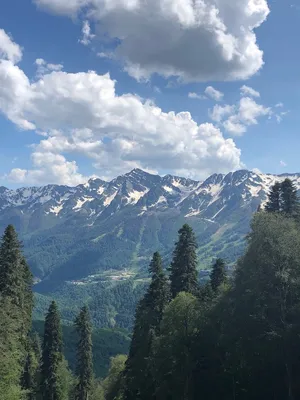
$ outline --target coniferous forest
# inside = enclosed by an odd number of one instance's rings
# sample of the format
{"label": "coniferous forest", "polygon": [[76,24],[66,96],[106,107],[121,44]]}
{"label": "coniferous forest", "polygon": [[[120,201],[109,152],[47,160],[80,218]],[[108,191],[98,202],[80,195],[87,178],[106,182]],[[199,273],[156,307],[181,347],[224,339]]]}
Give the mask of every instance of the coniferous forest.
{"label": "coniferous forest", "polygon": [[96,364],[102,361],[93,356],[93,329],[88,308],[84,305],[74,321],[76,336],[76,355],[75,368],[70,368],[64,354],[63,329],[57,304],[53,301],[49,306],[41,335],[32,328],[32,313],[34,305],[32,286],[33,280],[14,227],[8,225],[1,240],[0,253],[0,400],[194,400],[198,399],[213,400],[295,400],[300,398],[300,217],[297,192],[291,181],[287,179],[274,185],[265,206],[259,208],[253,217],[245,253],[238,261],[233,274],[228,275],[225,260],[218,258],[213,263],[209,281],[200,284],[198,278],[197,242],[192,228],[186,224],[180,229],[170,265],[165,266],[159,253],[155,252],[149,266],[151,282],[137,307],[128,356],[123,353],[112,358],[107,378],[100,380],[95,377]]}

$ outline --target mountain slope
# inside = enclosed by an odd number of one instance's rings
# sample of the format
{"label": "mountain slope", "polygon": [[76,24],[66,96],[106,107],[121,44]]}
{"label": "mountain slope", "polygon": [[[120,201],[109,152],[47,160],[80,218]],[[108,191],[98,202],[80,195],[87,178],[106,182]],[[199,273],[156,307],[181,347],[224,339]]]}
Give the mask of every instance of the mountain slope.
{"label": "mountain slope", "polygon": [[[227,174],[214,174],[203,182],[168,175],[164,177],[149,174],[136,168],[129,173],[118,177],[110,182],[105,182],[99,179],[92,179],[85,184],[74,187],[52,185],[12,190],[0,187],[0,227],[2,231],[8,223],[14,224],[19,232],[24,243],[24,250],[36,278],[41,283],[36,287],[42,290],[59,282],[66,281],[81,285],[89,282],[125,280],[132,277],[143,280],[146,276],[146,270],[151,254],[157,250],[162,252],[167,263],[170,258],[179,227],[186,222],[191,224],[195,230],[199,245],[199,257],[202,269],[206,269],[214,256],[222,256],[232,264],[241,253],[244,245],[244,236],[248,232],[251,216],[260,204],[264,204],[269,188],[277,180],[283,180],[287,176],[279,176],[260,174],[245,170]],[[289,176],[300,189],[300,173]]]}

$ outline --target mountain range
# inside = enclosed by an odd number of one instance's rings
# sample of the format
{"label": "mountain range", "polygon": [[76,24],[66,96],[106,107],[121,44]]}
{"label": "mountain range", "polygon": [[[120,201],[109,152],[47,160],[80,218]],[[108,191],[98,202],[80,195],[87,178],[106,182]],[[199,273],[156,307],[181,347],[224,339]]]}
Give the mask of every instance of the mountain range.
{"label": "mountain range", "polygon": [[143,280],[146,276],[147,266],[152,253],[157,250],[161,252],[167,265],[170,259],[179,228],[186,222],[194,228],[199,246],[199,270],[207,270],[213,258],[219,256],[225,259],[230,267],[243,251],[252,213],[265,203],[269,189],[277,181],[281,181],[288,176],[300,190],[300,174],[274,175],[242,170],[226,174],[214,174],[203,181],[199,181],[168,175],[163,177],[150,174],[139,169],[135,169],[108,182],[98,179],[90,179],[87,183],[74,187],[55,185],[22,188],[15,190],[0,187],[0,227],[2,231],[10,223],[15,226],[23,242],[25,254],[34,274],[37,290],[63,281],[73,285],[83,285],[96,282],[117,281],[129,279]]}

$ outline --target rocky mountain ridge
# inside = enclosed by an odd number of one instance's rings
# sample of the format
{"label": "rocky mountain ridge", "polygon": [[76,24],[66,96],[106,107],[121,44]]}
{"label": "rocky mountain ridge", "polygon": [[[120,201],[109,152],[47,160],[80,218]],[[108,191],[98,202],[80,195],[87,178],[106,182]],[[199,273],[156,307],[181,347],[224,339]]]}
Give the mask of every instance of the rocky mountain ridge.
{"label": "rocky mountain ridge", "polygon": [[[140,207],[144,213],[153,209],[162,209],[168,207],[176,207],[187,212],[186,216],[200,215],[213,205],[222,203],[222,207],[217,210],[218,215],[222,212],[231,198],[238,193],[244,201],[250,201],[254,198],[258,198],[264,203],[268,191],[275,181],[281,181],[288,177],[300,188],[300,174],[271,175],[242,170],[227,174],[214,174],[202,182],[170,175],[162,177],[149,174],[139,169],[135,169],[129,173],[118,177],[109,182],[97,178],[91,179],[86,183],[73,187],[58,185],[50,185],[38,187],[28,187],[15,190],[0,187],[0,213],[7,212],[12,208],[32,214],[42,207],[45,215],[52,215],[60,218],[75,213],[80,213],[88,219],[95,220],[104,213],[108,216],[110,212],[115,212],[126,206],[133,206]],[[213,214],[212,219],[218,216]]]}
{"label": "rocky mountain ridge", "polygon": [[109,182],[94,178],[84,184],[73,187],[56,185],[22,188],[15,190],[0,187],[0,227],[2,231],[8,223],[14,224],[19,232],[24,243],[24,249],[35,276],[44,281],[81,280],[93,275],[102,280],[110,270],[115,277],[119,272],[125,276],[139,276],[143,273],[153,251],[158,250],[168,259],[177,236],[177,230],[185,222],[190,223],[195,230],[198,239],[201,268],[205,268],[214,256],[223,255],[231,264],[238,257],[244,247],[244,236],[248,232],[251,216],[258,206],[265,203],[269,189],[277,181],[282,181],[288,176],[300,190],[300,174],[274,175],[243,170],[225,174],[214,174],[203,181],[199,181],[168,175],[162,177],[150,174],[138,169],[134,170]]}

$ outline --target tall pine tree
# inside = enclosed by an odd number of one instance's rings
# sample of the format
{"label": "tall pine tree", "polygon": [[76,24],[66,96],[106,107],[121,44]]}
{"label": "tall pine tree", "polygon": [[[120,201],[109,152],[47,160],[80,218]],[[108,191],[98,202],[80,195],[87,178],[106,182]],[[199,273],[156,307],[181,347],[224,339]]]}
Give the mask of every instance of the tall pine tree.
{"label": "tall pine tree", "polygon": [[61,390],[59,376],[60,365],[63,359],[62,350],[62,332],[59,313],[56,303],[53,301],[50,306],[45,321],[42,355],[41,378],[41,388],[43,400],[61,400]]}
{"label": "tall pine tree", "polygon": [[216,293],[221,285],[225,283],[227,278],[226,271],[226,266],[224,260],[220,258],[218,258],[215,262],[212,269],[210,276],[212,290]]}
{"label": "tall pine tree", "polygon": [[281,196],[282,212],[290,216],[295,216],[298,214],[299,210],[299,206],[296,187],[290,179],[286,179],[282,182],[281,187]]}
{"label": "tall pine tree", "polygon": [[76,372],[78,380],[76,387],[76,400],[88,400],[90,393],[92,389],[93,379],[93,367],[92,344],[92,328],[88,309],[85,305],[81,310],[78,316],[75,321],[75,325],[79,338],[77,346],[77,365]]}
{"label": "tall pine tree", "polygon": [[276,182],[272,187],[268,197],[268,201],[265,207],[265,210],[268,212],[280,212],[281,210],[281,184],[278,182]]}
{"label": "tall pine tree", "polygon": [[186,223],[179,231],[179,238],[173,254],[173,260],[170,267],[171,274],[170,274],[172,298],[174,298],[181,292],[187,292],[198,296],[199,288],[198,282],[197,263],[198,265],[196,251],[197,247],[195,235],[191,227]]}
{"label": "tall pine tree", "polygon": [[[0,331],[0,342],[8,346],[5,352],[7,357],[18,366],[15,370],[19,375],[14,375],[17,380],[15,384],[15,391],[21,382],[22,369],[26,363],[26,354],[28,346],[28,333],[31,327],[31,317],[33,305],[32,280],[32,276],[21,250],[21,246],[16,232],[13,226],[9,225],[6,229],[2,238],[0,246],[0,296],[3,306],[3,317],[6,321],[1,334]],[[4,378],[0,375],[0,380]]]}
{"label": "tall pine tree", "polygon": [[137,308],[132,340],[128,359],[126,363],[125,372],[125,381],[124,400],[143,400],[154,399],[155,387],[151,371],[151,359],[153,339],[159,334],[160,324],[165,306],[168,304],[170,298],[168,281],[163,271],[161,258],[159,253],[155,253],[149,267],[149,271],[152,276],[149,288],[144,297],[140,302]]}

